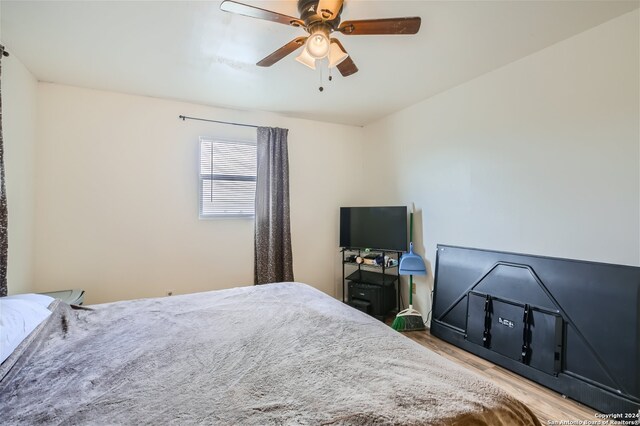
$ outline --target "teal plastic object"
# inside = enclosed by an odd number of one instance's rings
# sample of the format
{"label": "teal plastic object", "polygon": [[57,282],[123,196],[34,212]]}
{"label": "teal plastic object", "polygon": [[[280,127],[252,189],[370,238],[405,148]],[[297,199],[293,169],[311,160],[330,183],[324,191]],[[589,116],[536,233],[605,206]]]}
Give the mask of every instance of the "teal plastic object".
{"label": "teal plastic object", "polygon": [[426,266],[424,261],[420,255],[414,253],[413,248],[413,242],[411,242],[409,252],[403,255],[400,260],[399,269],[399,275],[426,275],[427,273]]}

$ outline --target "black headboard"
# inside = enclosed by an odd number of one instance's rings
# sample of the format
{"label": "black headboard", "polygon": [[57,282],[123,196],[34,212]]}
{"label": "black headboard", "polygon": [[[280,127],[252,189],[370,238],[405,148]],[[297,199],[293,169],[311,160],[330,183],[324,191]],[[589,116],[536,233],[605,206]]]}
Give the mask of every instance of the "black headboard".
{"label": "black headboard", "polygon": [[432,334],[605,413],[636,413],[640,408],[640,268],[635,267],[448,246],[438,244],[433,307]]}

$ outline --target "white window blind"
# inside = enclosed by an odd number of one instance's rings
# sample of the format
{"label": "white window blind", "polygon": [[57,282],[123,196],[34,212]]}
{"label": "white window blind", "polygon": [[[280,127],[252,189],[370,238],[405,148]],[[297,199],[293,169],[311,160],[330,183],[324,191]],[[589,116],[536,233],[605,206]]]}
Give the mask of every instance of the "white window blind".
{"label": "white window blind", "polygon": [[200,138],[200,218],[229,216],[244,217],[254,216],[257,159],[255,142],[237,141],[229,141],[205,138]]}

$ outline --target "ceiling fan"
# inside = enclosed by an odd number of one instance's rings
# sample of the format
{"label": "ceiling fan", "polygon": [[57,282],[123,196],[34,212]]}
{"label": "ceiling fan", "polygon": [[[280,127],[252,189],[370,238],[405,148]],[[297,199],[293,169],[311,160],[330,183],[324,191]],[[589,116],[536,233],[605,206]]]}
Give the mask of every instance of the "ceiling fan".
{"label": "ceiling fan", "polygon": [[343,8],[343,0],[298,0],[298,8],[300,19],[230,0],[225,0],[220,7],[224,11],[275,22],[303,29],[310,35],[296,38],[275,51],[258,62],[258,66],[269,67],[304,45],[305,47],[296,60],[312,69],[316,69],[316,61],[328,58],[329,68],[336,67],[344,77],[357,73],[358,69],[340,41],[336,38],[331,38],[332,32],[338,32],[344,35],[409,35],[416,34],[419,30],[421,23],[421,17],[410,17],[358,20],[341,22],[341,15]]}

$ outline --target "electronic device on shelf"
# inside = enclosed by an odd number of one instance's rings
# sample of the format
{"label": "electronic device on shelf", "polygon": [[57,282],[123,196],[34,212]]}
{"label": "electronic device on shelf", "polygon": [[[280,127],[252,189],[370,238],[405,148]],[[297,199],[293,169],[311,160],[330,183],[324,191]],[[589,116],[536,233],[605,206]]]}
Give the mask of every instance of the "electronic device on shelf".
{"label": "electronic device on shelf", "polygon": [[352,281],[348,281],[348,291],[349,297],[348,304],[357,309],[383,321],[386,314],[394,308],[395,302],[395,290],[393,285],[378,285],[364,282]]}

